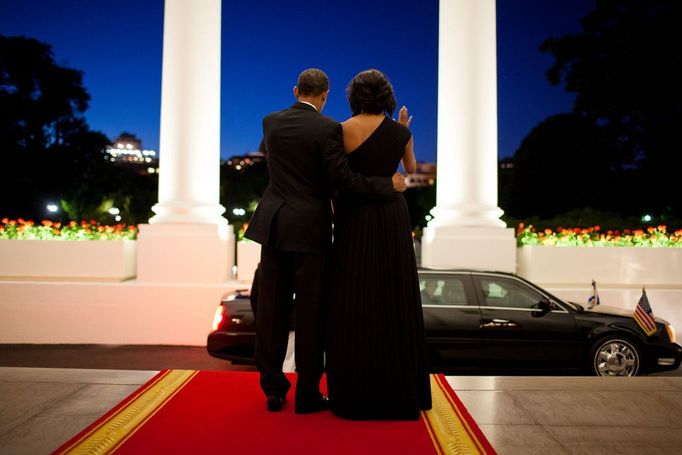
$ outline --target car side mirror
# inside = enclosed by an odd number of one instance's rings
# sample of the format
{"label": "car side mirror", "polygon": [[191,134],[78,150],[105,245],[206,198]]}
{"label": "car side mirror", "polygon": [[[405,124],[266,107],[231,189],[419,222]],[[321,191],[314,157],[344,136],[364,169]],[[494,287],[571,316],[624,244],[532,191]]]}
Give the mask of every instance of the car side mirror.
{"label": "car side mirror", "polygon": [[536,317],[540,317],[543,316],[548,313],[551,312],[554,307],[554,304],[549,300],[545,298],[544,298],[538,302],[537,307],[539,311],[535,311],[531,314]]}

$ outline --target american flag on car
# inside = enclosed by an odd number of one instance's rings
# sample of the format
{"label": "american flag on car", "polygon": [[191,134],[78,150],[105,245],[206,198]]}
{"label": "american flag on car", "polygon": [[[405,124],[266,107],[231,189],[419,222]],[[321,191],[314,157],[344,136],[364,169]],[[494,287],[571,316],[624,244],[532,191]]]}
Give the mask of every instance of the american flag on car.
{"label": "american flag on car", "polygon": [[647,335],[650,336],[656,332],[656,326],[652,310],[647,297],[645,289],[642,290],[642,295],[638,303],[633,317],[638,324]]}

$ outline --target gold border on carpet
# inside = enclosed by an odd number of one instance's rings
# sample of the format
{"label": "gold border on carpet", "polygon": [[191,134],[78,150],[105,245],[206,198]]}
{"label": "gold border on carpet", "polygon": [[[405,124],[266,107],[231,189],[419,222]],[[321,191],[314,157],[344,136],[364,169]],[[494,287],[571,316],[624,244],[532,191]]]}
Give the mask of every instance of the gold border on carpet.
{"label": "gold border on carpet", "polygon": [[459,410],[456,404],[452,401],[435,375],[431,375],[432,410],[422,412],[422,416],[437,453],[443,455],[485,454],[486,453],[470,428],[466,420]]}
{"label": "gold border on carpet", "polygon": [[168,370],[170,371],[127,404],[90,431],[85,437],[77,441],[73,445],[62,452],[72,454],[101,454],[110,453],[118,448],[155,414],[197,374],[197,370]]}

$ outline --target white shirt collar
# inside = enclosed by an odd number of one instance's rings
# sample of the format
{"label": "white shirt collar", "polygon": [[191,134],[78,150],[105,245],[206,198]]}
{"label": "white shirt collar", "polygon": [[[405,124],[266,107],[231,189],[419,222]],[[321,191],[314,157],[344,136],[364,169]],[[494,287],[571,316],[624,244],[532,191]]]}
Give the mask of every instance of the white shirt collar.
{"label": "white shirt collar", "polygon": [[306,101],[299,100],[298,102],[306,104],[312,107],[317,111],[319,110],[311,103]]}

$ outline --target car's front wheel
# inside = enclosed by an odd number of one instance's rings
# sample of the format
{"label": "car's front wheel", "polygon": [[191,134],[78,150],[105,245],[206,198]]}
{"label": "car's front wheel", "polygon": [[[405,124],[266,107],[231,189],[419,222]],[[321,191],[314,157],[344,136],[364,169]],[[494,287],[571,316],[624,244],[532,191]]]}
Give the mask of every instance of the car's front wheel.
{"label": "car's front wheel", "polygon": [[604,338],[595,343],[591,350],[588,358],[590,362],[589,372],[594,375],[601,376],[635,376],[640,374],[642,358],[639,348],[631,341],[624,338],[612,336]]}

